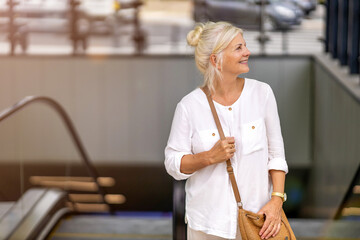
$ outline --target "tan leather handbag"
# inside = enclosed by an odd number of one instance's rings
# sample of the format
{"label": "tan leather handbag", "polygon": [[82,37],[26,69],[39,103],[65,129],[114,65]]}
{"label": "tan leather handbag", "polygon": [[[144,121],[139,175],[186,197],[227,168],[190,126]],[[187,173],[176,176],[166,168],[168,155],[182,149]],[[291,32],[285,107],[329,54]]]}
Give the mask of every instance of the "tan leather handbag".
{"label": "tan leather handbag", "polygon": [[[238,204],[238,222],[241,234],[242,240],[261,240],[259,233],[265,221],[265,215],[260,215],[243,209],[241,200],[239,192],[230,159],[226,160],[227,169],[236,201]],[[281,227],[279,233],[274,237],[268,239],[297,240],[293,232],[286,216],[282,209],[281,223]],[[211,94],[207,86],[202,89],[206,95],[218,130],[221,140],[225,139],[225,137],[212,99]]]}

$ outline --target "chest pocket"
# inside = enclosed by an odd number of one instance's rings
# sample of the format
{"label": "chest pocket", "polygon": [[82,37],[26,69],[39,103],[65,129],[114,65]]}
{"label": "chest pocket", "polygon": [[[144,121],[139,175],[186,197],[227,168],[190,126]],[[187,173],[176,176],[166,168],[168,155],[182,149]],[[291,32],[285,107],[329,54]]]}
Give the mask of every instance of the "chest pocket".
{"label": "chest pocket", "polygon": [[203,146],[203,151],[207,151],[211,149],[220,138],[219,134],[217,129],[205,129],[207,130],[202,130],[198,132],[200,139],[201,142]]}
{"label": "chest pocket", "polygon": [[264,139],[266,135],[265,128],[265,124],[263,118],[260,118],[260,119],[246,123],[241,125],[241,129],[242,149],[244,155],[246,155],[259,150],[263,149],[265,143]]}

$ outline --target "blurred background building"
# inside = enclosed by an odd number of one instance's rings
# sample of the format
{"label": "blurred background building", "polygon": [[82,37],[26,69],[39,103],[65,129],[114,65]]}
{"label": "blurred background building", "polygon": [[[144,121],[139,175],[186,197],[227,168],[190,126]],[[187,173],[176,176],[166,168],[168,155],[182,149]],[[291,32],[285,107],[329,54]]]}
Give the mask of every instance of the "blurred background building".
{"label": "blurred background building", "polygon": [[195,66],[192,47],[186,45],[186,34],[200,21],[228,21],[245,29],[244,37],[252,54],[249,62],[250,72],[243,76],[269,83],[277,99],[289,171],[286,182],[287,201],[284,206],[298,239],[318,238],[345,239],[360,239],[360,104],[359,51],[360,13],[358,0],[131,0],[0,0],[0,117],[0,239],[184,239],[183,208],[183,182],[175,182],[166,172],[163,165],[165,148],[176,104],[186,94],[201,84],[202,77]]}

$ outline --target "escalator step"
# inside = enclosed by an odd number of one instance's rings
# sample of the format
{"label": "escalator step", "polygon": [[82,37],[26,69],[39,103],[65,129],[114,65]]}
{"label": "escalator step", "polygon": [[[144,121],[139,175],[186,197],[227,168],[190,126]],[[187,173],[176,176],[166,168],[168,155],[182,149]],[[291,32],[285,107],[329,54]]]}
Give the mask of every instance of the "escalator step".
{"label": "escalator step", "polygon": [[77,191],[92,192],[96,192],[98,191],[98,187],[96,183],[94,182],[71,181],[52,181],[48,180],[46,181],[42,181],[38,184],[36,184],[43,187],[54,188],[58,188],[62,189],[66,191]]}
{"label": "escalator step", "polygon": [[[94,182],[94,178],[90,177],[82,177],[54,176],[31,176],[29,180],[31,184],[36,185],[41,185],[43,181],[47,182],[49,181],[54,182],[52,181],[59,182],[66,182],[70,181],[79,182]],[[100,186],[105,187],[111,187],[115,185],[115,180],[111,177],[98,177],[97,180]]]}
{"label": "escalator step", "polygon": [[67,205],[72,211],[79,212],[89,213],[100,212],[109,212],[109,207],[107,204],[93,203],[76,203],[68,202]]}
{"label": "escalator step", "polygon": [[[98,194],[69,194],[69,197],[72,202],[87,203],[102,203],[103,201],[103,199],[102,195]],[[106,194],[105,197],[105,202],[106,202],[110,204],[123,204],[126,200],[126,199],[123,195],[119,194]]]}

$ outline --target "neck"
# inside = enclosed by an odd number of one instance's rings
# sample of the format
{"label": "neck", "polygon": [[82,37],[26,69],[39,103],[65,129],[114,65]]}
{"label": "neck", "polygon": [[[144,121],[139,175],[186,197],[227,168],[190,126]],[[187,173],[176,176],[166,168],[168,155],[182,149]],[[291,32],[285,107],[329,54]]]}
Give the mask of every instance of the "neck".
{"label": "neck", "polygon": [[230,76],[232,77],[227,76],[223,76],[223,79],[216,79],[214,85],[215,91],[214,95],[221,96],[230,96],[234,94],[237,94],[239,89],[243,82],[243,79],[239,78],[236,76]]}

